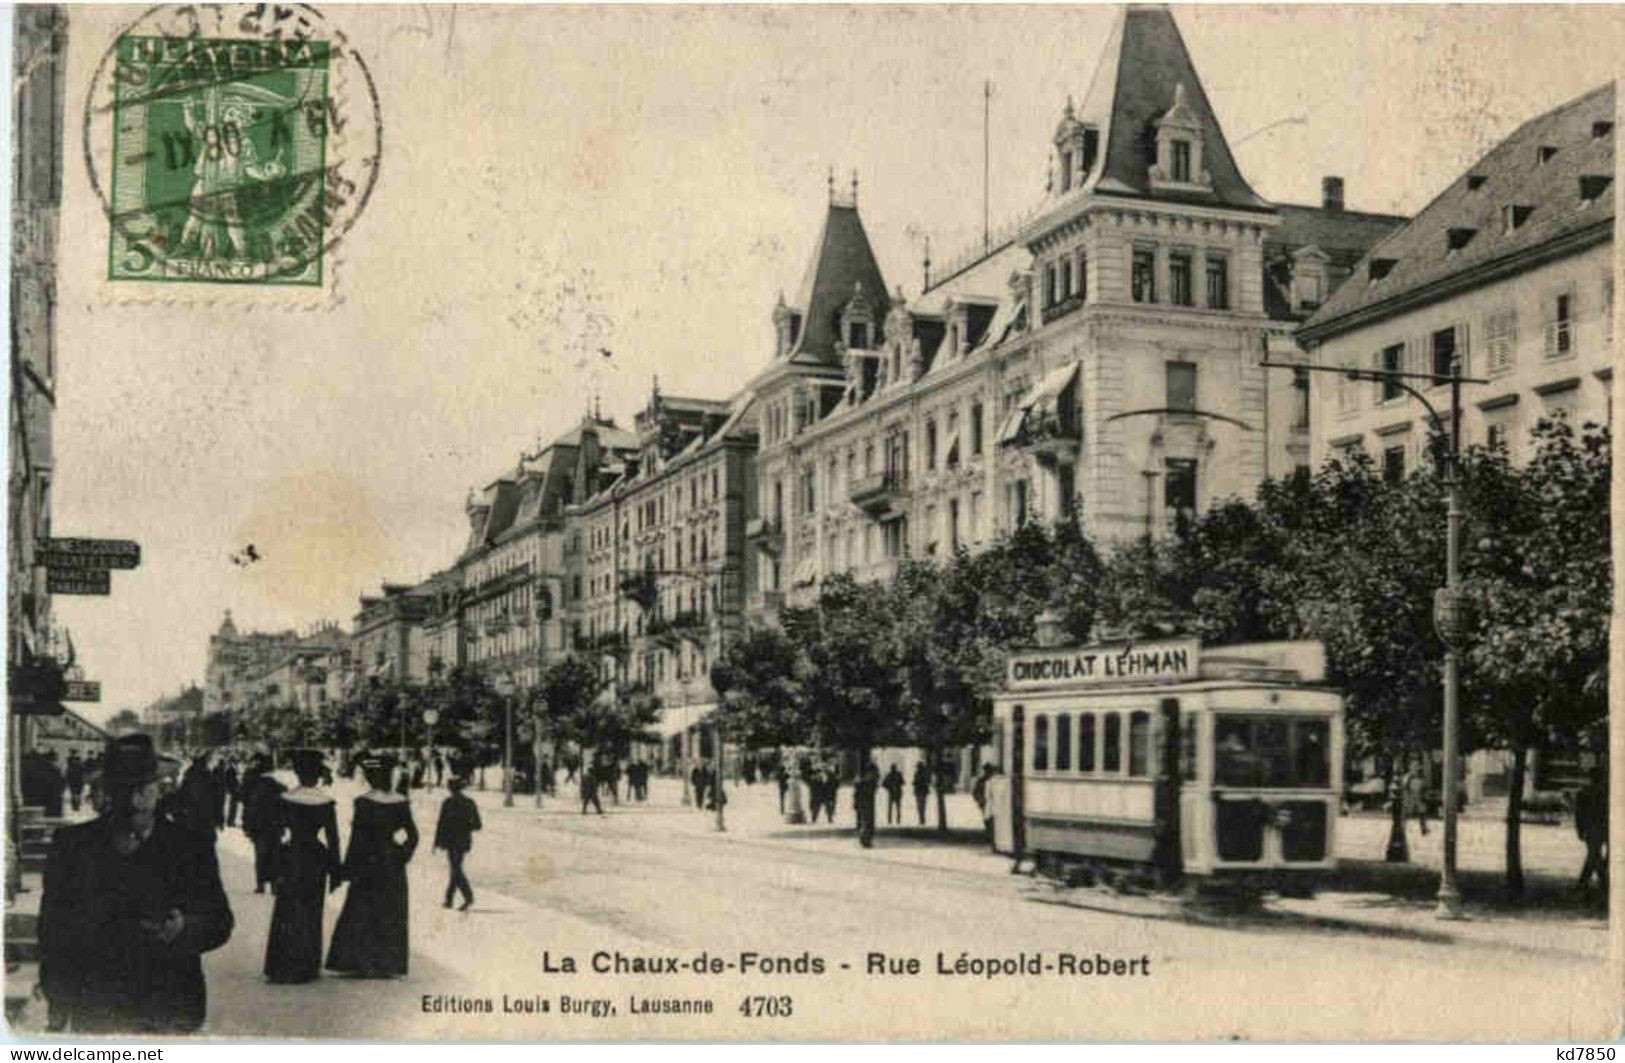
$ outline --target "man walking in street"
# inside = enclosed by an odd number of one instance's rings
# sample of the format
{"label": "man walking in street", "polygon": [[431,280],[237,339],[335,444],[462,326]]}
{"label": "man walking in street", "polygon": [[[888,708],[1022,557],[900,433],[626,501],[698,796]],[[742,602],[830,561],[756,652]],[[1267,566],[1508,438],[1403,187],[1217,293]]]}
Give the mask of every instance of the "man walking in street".
{"label": "man walking in street", "polygon": [[882,783],[887,795],[887,821],[889,826],[901,820],[901,799],[904,788],[904,778],[897,763],[893,762]]}
{"label": "man walking in street", "polygon": [[598,793],[598,782],[599,770],[596,761],[591,764],[582,764],[579,771],[579,784],[581,803],[581,814],[586,815],[589,804],[594,807],[599,815],[605,815]]}
{"label": "man walking in street", "polygon": [[866,762],[854,784],[854,807],[860,844],[866,848],[872,847],[875,828],[876,801],[879,779],[878,771],[872,762]]}
{"label": "man walking in street", "polygon": [[924,759],[920,759],[916,764],[912,774],[911,785],[912,792],[915,800],[919,825],[924,826],[926,822],[926,814],[927,804],[930,788],[930,772]]}
{"label": "man walking in street", "polygon": [[275,870],[273,865],[279,824],[277,810],[278,802],[286,787],[272,775],[272,762],[269,756],[263,753],[256,756],[250,773],[243,782],[244,798],[242,829],[254,845],[256,894],[266,893],[266,887],[274,882]]}
{"label": "man walking in street", "polygon": [[236,760],[227,758],[222,777],[226,803],[225,814],[225,826],[236,827],[242,795],[241,784]]}
{"label": "man walking in street", "polygon": [[473,903],[473,892],[463,866],[465,857],[471,849],[473,832],[480,830],[482,826],[477,806],[474,801],[463,793],[467,781],[460,776],[454,776],[449,783],[450,794],[443,800],[439,814],[433,847],[446,853],[449,862],[450,876],[445,892],[443,906],[450,909],[455,894],[459,892],[463,895],[462,911],[466,911]]}
{"label": "man walking in street", "polygon": [[102,784],[107,802],[106,812],[90,822],[61,828],[55,834],[44,877],[39,930],[41,957],[39,987],[48,1002],[47,1029],[82,1034],[180,1034],[198,1031],[206,1018],[206,988],[201,956],[228,941],[234,921],[221,881],[213,847],[201,836],[157,817],[157,757],[148,735],[127,735],[110,742],[104,763]]}
{"label": "man walking in street", "polygon": [[1602,896],[1607,897],[1609,879],[1607,861],[1608,823],[1609,819],[1607,777],[1603,767],[1594,767],[1586,785],[1575,795],[1574,812],[1577,835],[1586,847],[1586,855],[1576,888],[1585,891],[1594,877]]}
{"label": "man walking in street", "polygon": [[82,794],[85,782],[85,767],[77,750],[72,750],[69,755],[66,765],[66,777],[71,809],[75,812],[80,811]]}

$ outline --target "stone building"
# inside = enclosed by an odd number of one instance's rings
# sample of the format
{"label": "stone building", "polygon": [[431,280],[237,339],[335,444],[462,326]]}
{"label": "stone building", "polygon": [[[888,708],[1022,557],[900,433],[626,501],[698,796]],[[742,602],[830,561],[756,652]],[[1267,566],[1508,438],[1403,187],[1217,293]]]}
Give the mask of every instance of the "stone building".
{"label": "stone building", "polygon": [[[1614,283],[1613,274],[1615,87],[1609,83],[1525,123],[1440,192],[1415,218],[1372,248],[1355,273],[1309,320],[1299,335],[1319,365],[1445,373],[1458,355],[1466,374],[1490,380],[1464,390],[1463,443],[1504,446],[1515,459],[1527,452],[1529,431],[1542,418],[1561,414],[1575,424],[1608,422],[1612,380]],[[1321,374],[1316,391],[1314,459],[1361,447],[1390,475],[1400,477],[1422,460],[1430,425],[1422,405],[1398,387]],[[1429,395],[1442,410],[1448,406],[1448,389],[1434,386]]]}
{"label": "stone building", "polygon": [[745,570],[746,511],[755,498],[753,458],[757,439],[745,416],[751,407],[748,393],[730,402],[664,396],[656,383],[647,407],[635,417],[636,456],[613,482],[570,512],[579,529],[583,597],[579,609],[579,646],[599,657],[620,698],[646,693],[659,698],[662,708],[657,730],[666,762],[702,755],[697,724],[716,704],[708,673],[725,639],[740,629],[744,596],[753,580]]}
{"label": "stone building", "polygon": [[1172,522],[1310,461],[1307,376],[1265,369],[1260,361],[1302,359],[1292,333],[1369,247],[1402,219],[1346,210],[1341,180],[1329,177],[1320,206],[1278,206],[1259,197],[1241,174],[1169,10],[1133,6],[1120,14],[1082,106],[1067,102],[1056,128],[1046,193],[1011,236],[935,278],[911,301],[884,281],[864,231],[855,200],[831,198],[824,228],[795,301],[774,308],[776,346],[768,367],[752,381],[759,434],[757,520],[751,528],[759,590],[750,603],[756,616],[771,616],[777,604],[811,601],[817,581],[833,571],[885,579],[903,557],[943,558],[959,547],[982,548],[1028,519],[1076,519],[1107,547],[1170,528]]}
{"label": "stone building", "polygon": [[239,708],[251,701],[261,678],[299,645],[300,635],[292,629],[274,632],[239,632],[228,609],[217,632],[209,638],[206,664],[203,709],[205,715]]}

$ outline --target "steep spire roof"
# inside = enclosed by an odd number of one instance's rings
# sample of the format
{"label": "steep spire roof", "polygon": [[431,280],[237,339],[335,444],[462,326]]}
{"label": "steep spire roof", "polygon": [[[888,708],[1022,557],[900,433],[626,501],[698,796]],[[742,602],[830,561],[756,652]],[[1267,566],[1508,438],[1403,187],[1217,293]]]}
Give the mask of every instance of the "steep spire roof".
{"label": "steep spire roof", "polygon": [[[1087,184],[1097,193],[1180,199],[1248,209],[1268,209],[1271,205],[1255,192],[1240,173],[1171,12],[1162,5],[1131,5],[1119,14],[1077,119],[1100,128],[1103,143],[1102,162]],[[1151,189],[1149,171],[1154,163],[1155,123],[1177,105],[1181,106],[1179,118],[1190,121],[1201,131],[1205,166],[1212,178],[1212,193],[1198,194]]]}
{"label": "steep spire roof", "polygon": [[888,308],[885,283],[855,205],[832,200],[804,279],[797,291],[798,300],[794,308],[803,315],[799,334],[788,356],[791,361],[835,365],[834,342],[838,334],[840,316],[859,283],[871,302],[873,320],[882,322]]}

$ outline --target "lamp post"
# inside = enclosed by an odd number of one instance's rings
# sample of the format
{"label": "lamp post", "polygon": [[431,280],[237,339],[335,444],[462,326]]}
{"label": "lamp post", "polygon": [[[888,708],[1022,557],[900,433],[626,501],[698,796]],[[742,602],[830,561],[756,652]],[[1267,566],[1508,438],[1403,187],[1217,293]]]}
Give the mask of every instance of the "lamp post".
{"label": "lamp post", "polygon": [[504,772],[503,789],[504,793],[503,806],[509,808],[513,807],[513,770],[512,757],[513,735],[513,701],[515,686],[511,676],[504,674],[498,686],[498,690],[503,700],[505,728],[503,762]]}
{"label": "lamp post", "polygon": [[549,704],[545,697],[540,697],[535,705],[532,722],[533,744],[533,765],[535,797],[535,806],[539,811],[543,806],[542,753],[543,742],[542,721],[547,718]]}
{"label": "lamp post", "polygon": [[1444,586],[1436,592],[1434,604],[1435,627],[1446,647],[1443,692],[1443,773],[1441,809],[1443,824],[1441,871],[1436,913],[1440,919],[1462,919],[1457,878],[1457,782],[1459,758],[1459,660],[1461,645],[1468,628],[1466,605],[1460,588],[1459,543],[1462,510],[1460,494],[1460,389],[1463,383],[1485,384],[1488,380],[1463,376],[1461,353],[1453,354],[1448,375],[1387,370],[1371,370],[1262,361],[1261,366],[1307,371],[1335,372],[1352,381],[1382,382],[1403,389],[1424,406],[1436,431],[1443,432],[1441,418],[1430,401],[1406,381],[1414,379],[1450,384],[1450,425],[1446,463],[1447,510],[1446,519],[1446,577]]}

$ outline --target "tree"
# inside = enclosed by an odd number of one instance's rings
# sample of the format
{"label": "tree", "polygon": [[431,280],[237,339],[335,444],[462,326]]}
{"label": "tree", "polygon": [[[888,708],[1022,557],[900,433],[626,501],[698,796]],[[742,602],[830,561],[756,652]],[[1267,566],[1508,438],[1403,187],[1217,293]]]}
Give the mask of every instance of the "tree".
{"label": "tree", "polygon": [[1552,736],[1571,739],[1605,722],[1607,713],[1607,664],[1611,595],[1609,496],[1611,480],[1611,436],[1607,427],[1587,424],[1578,435],[1564,420],[1542,420],[1534,431],[1535,456],[1522,470],[1511,470],[1503,455],[1476,453],[1468,483],[1477,497],[1474,509],[1495,516],[1494,522],[1482,521],[1463,565],[1478,606],[1477,622],[1466,652],[1469,702],[1485,734],[1511,752],[1511,779],[1505,821],[1506,889],[1513,899],[1522,897],[1521,835],[1522,801],[1528,751]]}
{"label": "tree", "polygon": [[785,632],[800,650],[798,678],[805,693],[798,730],[819,745],[854,751],[865,759],[871,749],[901,737],[894,709],[904,695],[905,680],[896,650],[895,619],[889,612],[887,597],[843,574],[825,580],[816,609],[787,610],[784,617]]}
{"label": "tree", "polygon": [[713,686],[733,693],[718,702],[724,728],[749,748],[761,748],[799,743],[806,737],[800,728],[805,718],[805,690],[797,675],[802,671],[799,647],[782,628],[766,626],[752,626],[739,638],[729,643],[710,671]]}

